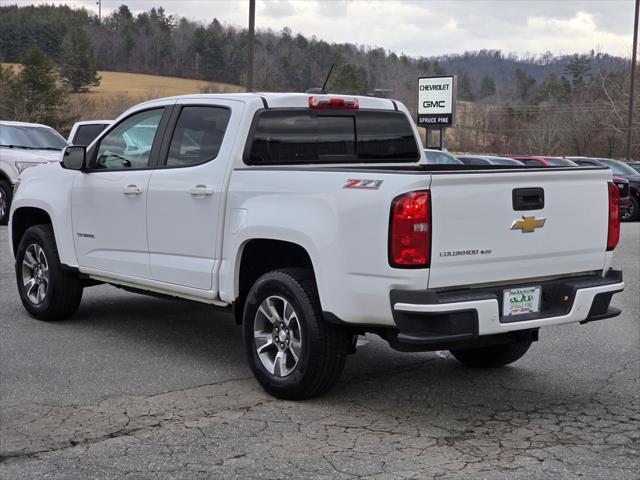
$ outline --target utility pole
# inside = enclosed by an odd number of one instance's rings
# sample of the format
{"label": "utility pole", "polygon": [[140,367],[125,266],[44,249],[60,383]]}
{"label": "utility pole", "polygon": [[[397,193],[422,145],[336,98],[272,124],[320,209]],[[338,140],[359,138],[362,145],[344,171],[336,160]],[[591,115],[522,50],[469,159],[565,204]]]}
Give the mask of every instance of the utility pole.
{"label": "utility pole", "polygon": [[630,90],[628,126],[627,146],[626,153],[626,159],[631,160],[632,135],[633,129],[633,120],[635,85],[635,77],[637,58],[638,30],[640,7],[640,0],[636,0],[635,5],[635,14],[633,40],[633,49],[631,65]]}
{"label": "utility pole", "polygon": [[248,42],[248,66],[247,75],[246,90],[249,92],[253,91],[254,87],[254,55],[255,33],[255,0],[249,0],[249,19]]}
{"label": "utility pole", "polygon": [[101,23],[101,4],[102,0],[98,0],[96,3],[98,6],[98,11],[99,23]]}

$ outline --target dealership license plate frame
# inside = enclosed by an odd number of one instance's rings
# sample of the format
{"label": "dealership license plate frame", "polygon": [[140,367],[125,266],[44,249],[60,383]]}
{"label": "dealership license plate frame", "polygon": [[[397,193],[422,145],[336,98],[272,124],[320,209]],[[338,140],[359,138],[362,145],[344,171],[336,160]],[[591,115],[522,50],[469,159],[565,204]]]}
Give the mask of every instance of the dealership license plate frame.
{"label": "dealership license plate frame", "polygon": [[[541,285],[530,286],[507,289],[503,290],[503,316],[508,317],[536,313],[540,312],[542,289]],[[532,296],[531,300],[522,301],[514,303],[510,300],[520,294],[521,298],[523,294]]]}

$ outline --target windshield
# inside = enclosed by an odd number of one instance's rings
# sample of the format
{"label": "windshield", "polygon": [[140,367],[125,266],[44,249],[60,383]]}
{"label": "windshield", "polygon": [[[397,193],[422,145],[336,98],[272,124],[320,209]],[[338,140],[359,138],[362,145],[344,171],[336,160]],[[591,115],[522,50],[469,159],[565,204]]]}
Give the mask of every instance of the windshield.
{"label": "windshield", "polygon": [[427,159],[427,164],[462,164],[462,162],[454,156],[445,152],[438,151],[425,150],[425,154]]}
{"label": "windshield", "polygon": [[579,165],[569,159],[553,158],[545,157],[550,166],[577,166]]}
{"label": "windshield", "polygon": [[615,160],[603,159],[598,160],[605,166],[611,169],[615,174],[620,175],[627,176],[632,175],[636,175],[638,174],[634,169],[627,165],[621,162]]}
{"label": "windshield", "polygon": [[0,146],[9,146],[33,149],[50,149],[61,150],[67,146],[67,144],[63,137],[52,129],[45,127],[6,125],[0,124]]}
{"label": "windshield", "polygon": [[491,157],[487,159],[493,164],[498,165],[522,165],[523,163],[518,160],[506,158]]}

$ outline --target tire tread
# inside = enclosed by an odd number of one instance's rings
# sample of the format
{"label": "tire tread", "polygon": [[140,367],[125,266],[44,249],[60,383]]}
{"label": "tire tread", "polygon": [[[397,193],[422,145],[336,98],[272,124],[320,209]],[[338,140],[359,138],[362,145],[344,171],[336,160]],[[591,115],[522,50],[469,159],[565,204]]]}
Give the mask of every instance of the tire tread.
{"label": "tire tread", "polygon": [[495,368],[504,366],[513,363],[523,357],[529,349],[532,343],[531,341],[513,341],[513,342],[486,347],[452,350],[449,351],[456,359],[465,365],[478,368]]}
{"label": "tire tread", "polygon": [[51,297],[47,308],[42,309],[32,305],[24,298],[21,287],[18,287],[23,304],[29,313],[37,319],[47,321],[57,321],[66,319],[76,312],[82,299],[83,288],[78,277],[72,273],[64,271],[61,265],[53,231],[51,225],[36,225],[27,229],[20,242],[16,259],[16,276],[17,282],[21,282],[21,267],[22,255],[30,241],[39,241],[45,252],[49,266],[49,279],[51,291]]}
{"label": "tire tread", "polygon": [[[313,363],[310,376],[297,385],[292,385],[285,388],[276,388],[264,374],[257,373],[256,377],[263,387],[270,393],[277,397],[292,400],[299,400],[318,396],[329,390],[339,377],[345,365],[348,348],[348,335],[341,327],[324,321],[317,291],[317,286],[311,270],[296,268],[291,268],[272,271],[262,276],[255,284],[258,285],[266,278],[271,281],[279,281],[285,284],[292,284],[297,287],[302,294],[298,301],[309,305],[313,312],[313,319],[307,319],[307,329],[305,333],[310,343],[309,350],[314,352]],[[248,321],[252,326],[253,319],[245,316],[244,321],[246,330]],[[251,363],[253,353],[249,347],[247,351]],[[256,295],[251,291],[247,299],[251,299]],[[251,344],[245,329],[245,340]],[[251,366],[254,371],[260,367]]]}

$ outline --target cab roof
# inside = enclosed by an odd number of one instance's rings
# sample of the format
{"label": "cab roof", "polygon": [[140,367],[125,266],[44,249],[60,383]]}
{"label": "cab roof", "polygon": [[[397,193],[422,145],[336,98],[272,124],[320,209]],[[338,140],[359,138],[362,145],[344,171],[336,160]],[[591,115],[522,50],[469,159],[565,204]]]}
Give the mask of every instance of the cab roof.
{"label": "cab roof", "polygon": [[245,93],[198,94],[183,95],[164,98],[150,101],[149,103],[164,100],[179,100],[183,99],[196,100],[205,100],[220,99],[240,101],[244,103],[261,102],[266,101],[268,107],[279,108],[305,108],[309,107],[309,97],[323,97],[353,99],[357,99],[360,108],[369,109],[394,110],[398,109],[399,103],[391,99],[374,97],[329,93],[325,94],[307,93],[289,93],[267,92],[247,92]]}

